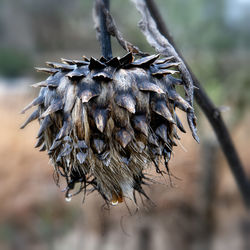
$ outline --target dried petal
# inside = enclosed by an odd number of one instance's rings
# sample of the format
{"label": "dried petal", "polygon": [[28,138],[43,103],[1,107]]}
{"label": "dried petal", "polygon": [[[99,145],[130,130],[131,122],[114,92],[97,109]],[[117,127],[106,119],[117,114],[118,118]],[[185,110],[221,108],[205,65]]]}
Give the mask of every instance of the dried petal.
{"label": "dried petal", "polygon": [[157,85],[153,83],[149,82],[143,82],[139,84],[137,85],[139,85],[139,89],[143,91],[150,91],[155,92],[161,94],[165,93],[164,92],[163,89],[162,89]]}
{"label": "dried petal", "polygon": [[101,94],[98,91],[90,89],[86,89],[82,91],[80,95],[80,97],[82,101],[82,103],[84,103],[89,102],[92,98],[97,96]]}
{"label": "dried petal", "polygon": [[[70,127],[69,122],[65,121],[64,120],[63,125],[59,132],[56,136],[56,140],[60,140],[68,134],[69,134],[69,130],[71,129],[71,125]],[[46,116],[45,119],[48,117],[50,116]]]}
{"label": "dried petal", "polygon": [[39,117],[39,111],[37,110],[35,110],[25,122],[20,128],[22,129],[26,127],[25,126],[31,122]]}
{"label": "dried petal", "polygon": [[136,66],[144,67],[148,67],[151,64],[157,59],[158,59],[160,55],[158,54],[156,55],[154,55],[143,57],[142,58],[135,61],[131,63],[131,65]]}
{"label": "dried petal", "polygon": [[165,143],[168,143],[168,135],[167,130],[168,132],[167,126],[165,124],[161,124],[156,130],[155,132],[157,136],[158,135]]}
{"label": "dried petal", "polygon": [[62,109],[63,109],[63,104],[61,100],[54,100],[52,103],[40,117],[40,118],[44,118],[44,117]]}
{"label": "dried petal", "polygon": [[89,67],[90,70],[95,69],[102,69],[106,67],[106,65],[100,61],[92,57],[91,56]]}
{"label": "dried petal", "polygon": [[103,133],[104,130],[106,126],[107,122],[108,114],[108,110],[102,109],[98,109],[96,110],[95,110],[94,114],[94,118],[96,126],[99,131]]}
{"label": "dried petal", "polygon": [[161,59],[156,60],[156,62],[154,63],[158,64],[162,64],[166,62],[168,62],[174,59],[176,57],[172,56],[169,56],[171,57],[165,57]]}
{"label": "dried petal", "polygon": [[66,77],[67,77],[72,80],[77,80],[81,78],[86,77],[88,73],[88,68],[84,66],[82,67],[80,67],[75,69],[67,74],[66,73]]}
{"label": "dried petal", "polygon": [[125,66],[132,63],[134,59],[133,55],[131,52],[127,54],[126,55],[119,59],[120,65]]}
{"label": "dried petal", "polygon": [[159,69],[166,69],[172,67],[176,67],[180,65],[179,61],[178,63],[165,63],[157,65]]}
{"label": "dried petal", "polygon": [[106,61],[106,65],[111,67],[116,68],[120,67],[120,62],[118,58],[116,57],[115,57],[111,59],[107,62]]}
{"label": "dried petal", "polygon": [[178,116],[176,114],[176,124],[179,129],[184,133],[186,133],[186,129],[185,131],[184,127],[181,122]]}
{"label": "dried petal", "polygon": [[44,131],[52,125],[52,122],[49,116],[46,116],[42,121],[40,127],[37,137],[38,138],[42,135]]}
{"label": "dried petal", "polygon": [[41,135],[38,139],[36,144],[35,147],[36,148],[40,147],[44,141],[44,137],[42,136]]}
{"label": "dried petal", "polygon": [[29,109],[34,106],[41,105],[44,101],[44,97],[45,96],[41,95],[39,96],[33,100],[30,104],[25,107],[21,112],[23,114]]}
{"label": "dried petal", "polygon": [[80,60],[73,60],[73,63],[77,65],[78,67],[81,66],[89,65],[89,62],[88,61]]}
{"label": "dried petal", "polygon": [[46,150],[46,146],[44,142],[43,144],[39,150],[41,152]]}
{"label": "dried petal", "polygon": [[54,74],[58,72],[59,70],[58,69],[50,68],[36,67],[35,68],[38,72],[42,72],[50,74]]}
{"label": "dried petal", "polygon": [[124,148],[131,142],[132,138],[129,132],[124,129],[119,130],[116,134],[116,139],[123,148]]}
{"label": "dried petal", "polygon": [[153,103],[152,106],[153,111],[163,117],[171,123],[175,123],[175,122],[165,102],[163,101],[158,101],[157,103]]}
{"label": "dried petal", "polygon": [[49,149],[48,154],[54,153],[52,152],[59,147],[62,143],[60,140],[54,140],[52,145]]}
{"label": "dried petal", "polygon": [[133,120],[134,128],[140,131],[146,136],[148,136],[148,129],[147,120],[145,115],[136,115]]}
{"label": "dried petal", "polygon": [[78,152],[76,156],[78,161],[79,161],[80,164],[83,164],[85,161],[87,157],[87,153],[79,152]]}
{"label": "dried petal", "polygon": [[83,140],[79,140],[78,143],[78,147],[82,149],[87,149],[88,147],[85,141]]}
{"label": "dried petal", "polygon": [[63,63],[50,62],[46,62],[47,65],[56,69],[61,69],[63,71],[69,71],[74,70],[75,66],[71,65],[61,64]]}
{"label": "dried petal", "polygon": [[104,150],[105,148],[105,144],[103,140],[99,139],[94,139],[93,142],[93,146],[95,150],[98,154],[101,154]]}
{"label": "dried petal", "polygon": [[127,95],[123,94],[125,95],[120,95],[116,96],[115,100],[117,104],[121,107],[125,108],[126,109],[131,113],[135,113],[135,106],[136,104],[134,99],[131,95]]}

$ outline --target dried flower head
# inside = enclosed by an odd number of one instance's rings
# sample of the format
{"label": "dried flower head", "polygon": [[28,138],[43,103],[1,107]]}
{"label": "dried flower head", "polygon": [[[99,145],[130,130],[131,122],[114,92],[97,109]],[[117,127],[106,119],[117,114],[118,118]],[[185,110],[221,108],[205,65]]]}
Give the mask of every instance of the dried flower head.
{"label": "dried flower head", "polygon": [[38,106],[21,128],[24,128],[31,120],[39,119],[40,129],[37,136],[38,140],[35,147],[41,147],[41,151],[46,150],[53,164],[56,174],[64,177],[67,183],[66,194],[68,198],[72,196],[71,192],[77,183],[81,184],[78,192],[83,191],[89,186],[98,191],[106,201],[115,204],[123,201],[124,197],[133,199],[135,190],[145,195],[142,186],[145,179],[144,170],[153,164],[160,174],[159,165],[162,158],[166,166],[170,159],[172,150],[176,144],[175,140],[179,140],[177,133],[177,128],[183,132],[185,130],[175,111],[176,107],[186,112],[194,136],[198,140],[195,131],[195,118],[192,105],[178,94],[175,89],[176,85],[183,85],[182,80],[171,75],[179,73],[171,68],[177,68],[178,63],[173,62],[173,57],[159,59],[159,55],[152,55],[135,60],[131,52],[120,59],[116,57],[109,60],[102,58],[98,60],[93,58],[80,60],[74,60],[62,59],[62,63],[47,62],[48,68],[37,68],[38,71],[51,74],[46,80],[33,85],[35,87],[41,87],[39,96],[23,109],[23,113],[32,106]]}

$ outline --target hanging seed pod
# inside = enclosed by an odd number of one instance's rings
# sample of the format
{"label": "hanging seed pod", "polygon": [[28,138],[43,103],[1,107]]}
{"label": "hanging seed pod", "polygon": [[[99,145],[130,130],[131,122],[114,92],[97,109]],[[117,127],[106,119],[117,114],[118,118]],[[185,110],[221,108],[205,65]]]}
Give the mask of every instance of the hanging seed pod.
{"label": "hanging seed pod", "polygon": [[41,87],[40,95],[21,112],[23,112],[32,107],[38,107],[24,124],[22,128],[35,119],[39,120],[40,126],[36,147],[41,147],[40,151],[47,150],[52,163],[58,175],[63,176],[67,180],[66,198],[70,198],[73,194],[71,193],[77,183],[81,184],[78,192],[82,191],[86,192],[86,187],[90,185],[101,194],[106,201],[115,204],[122,202],[125,196],[134,200],[134,190],[146,195],[141,186],[145,183],[144,170],[153,164],[159,174],[161,158],[165,162],[167,170],[173,147],[177,145],[174,139],[180,139],[176,131],[186,132],[174,109],[179,108],[186,113],[194,138],[198,140],[195,127],[195,118],[193,108],[189,103],[175,91],[175,85],[182,85],[182,80],[171,75],[178,74],[177,63],[173,63],[172,57],[159,59],[159,55],[152,55],[135,60],[131,52],[121,58],[113,58],[108,61],[103,58],[99,60],[93,58],[80,60],[74,60],[62,59],[62,63],[47,62],[48,68],[37,68],[38,71],[50,74],[48,79],[32,86]]}

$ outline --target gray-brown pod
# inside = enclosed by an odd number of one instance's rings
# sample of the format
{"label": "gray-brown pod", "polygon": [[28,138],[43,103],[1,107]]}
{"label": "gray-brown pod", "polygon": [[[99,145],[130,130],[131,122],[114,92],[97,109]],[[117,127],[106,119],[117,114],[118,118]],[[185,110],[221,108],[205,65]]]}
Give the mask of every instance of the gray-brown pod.
{"label": "gray-brown pod", "polygon": [[[85,192],[89,186],[98,191],[108,203],[116,204],[123,201],[125,197],[134,199],[136,190],[147,197],[142,187],[146,180],[145,170],[151,166],[155,166],[156,170],[161,173],[159,164],[165,163],[167,169],[173,147],[178,139],[177,130],[186,132],[175,111],[177,107],[185,112],[194,138],[198,141],[195,124],[195,118],[192,104],[176,92],[176,85],[183,86],[182,81],[178,74],[178,63],[174,63],[172,57],[159,59],[159,55],[154,55],[134,60],[134,56],[130,53],[121,58],[116,57],[109,60],[102,58],[98,60],[94,58],[79,60],[62,59],[62,63],[47,62],[48,68],[36,68],[40,72],[44,72],[50,75],[46,80],[32,86],[41,88],[39,96],[23,109],[22,114],[32,107],[37,107],[22,127],[23,128],[31,121],[38,119],[40,126],[35,147],[40,147],[40,152],[46,149],[56,172],[57,176],[63,176],[67,181],[66,198],[82,191]],[[73,189],[78,182],[80,189],[75,194]]]}

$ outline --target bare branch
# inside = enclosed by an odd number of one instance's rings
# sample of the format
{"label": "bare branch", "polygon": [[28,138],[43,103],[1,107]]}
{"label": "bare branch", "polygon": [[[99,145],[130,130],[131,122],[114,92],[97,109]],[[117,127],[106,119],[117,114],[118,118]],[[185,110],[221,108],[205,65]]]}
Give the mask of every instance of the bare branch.
{"label": "bare branch", "polygon": [[107,30],[106,19],[106,15],[104,14],[104,10],[107,10],[108,12],[109,6],[109,0],[96,0],[94,4],[93,13],[93,18],[95,25],[95,26],[97,33],[97,38],[99,41],[101,46],[102,54],[106,59],[111,59],[112,57],[112,52],[110,35],[108,31]]}

